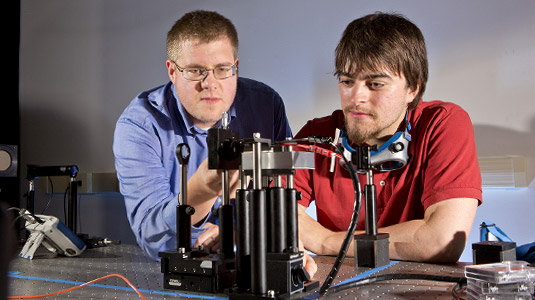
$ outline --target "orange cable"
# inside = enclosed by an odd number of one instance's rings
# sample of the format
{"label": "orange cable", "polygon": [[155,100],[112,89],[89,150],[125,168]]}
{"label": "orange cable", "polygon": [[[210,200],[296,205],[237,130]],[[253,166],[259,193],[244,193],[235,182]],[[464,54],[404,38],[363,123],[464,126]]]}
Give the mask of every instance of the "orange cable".
{"label": "orange cable", "polygon": [[26,296],[10,296],[7,298],[12,299],[28,299],[46,297],[64,293],[75,290],[88,285],[109,277],[113,276],[118,277],[122,279],[139,295],[141,299],[146,300],[146,298],[140,293],[136,287],[132,285],[128,279],[123,276],[119,274],[111,274],[104,276],[74,287],[60,291],[55,292],[47,294],[40,295]]}

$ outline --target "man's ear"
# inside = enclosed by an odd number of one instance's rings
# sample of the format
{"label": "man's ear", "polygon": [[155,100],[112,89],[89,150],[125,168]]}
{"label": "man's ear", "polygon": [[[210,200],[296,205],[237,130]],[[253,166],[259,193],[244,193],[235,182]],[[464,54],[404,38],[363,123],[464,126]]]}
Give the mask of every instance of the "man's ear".
{"label": "man's ear", "polygon": [[166,61],[166,66],[168,71],[168,75],[170,79],[171,83],[172,81],[174,85],[175,83],[175,76],[176,72],[175,63],[172,61],[168,59]]}
{"label": "man's ear", "polygon": [[419,93],[420,85],[421,87],[420,82],[419,82],[416,87],[409,87],[409,93],[408,93],[410,101],[408,101],[409,104],[413,102],[418,94]]}

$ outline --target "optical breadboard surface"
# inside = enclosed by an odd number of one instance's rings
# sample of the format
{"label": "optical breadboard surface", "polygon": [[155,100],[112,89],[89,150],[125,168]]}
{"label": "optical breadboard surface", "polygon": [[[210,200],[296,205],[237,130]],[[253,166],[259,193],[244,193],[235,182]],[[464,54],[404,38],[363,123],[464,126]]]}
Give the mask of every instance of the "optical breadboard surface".
{"label": "optical breadboard surface", "polygon": [[[43,247],[39,248],[32,260],[17,258],[11,261],[9,275],[9,296],[25,296],[47,294],[74,287],[109,274],[119,274],[125,276],[143,295],[147,299],[228,299],[226,294],[200,294],[180,292],[173,290],[164,289],[163,276],[160,263],[147,257],[137,245],[124,244],[88,249],[78,257],[62,257],[49,252]],[[374,283],[348,289],[322,299],[451,299],[453,283],[414,279],[412,280],[394,280]],[[346,258],[337,276],[333,282],[333,286],[369,276],[394,273],[413,273],[435,275],[463,276],[464,268],[458,265],[439,265],[403,262],[394,262],[382,268],[364,270],[362,274],[356,276],[353,258]],[[110,277],[73,291],[44,298],[42,299],[142,299],[119,277]],[[323,283],[334,262],[334,257],[316,256],[315,260],[318,265],[318,271],[313,278]],[[293,295],[290,299],[314,299],[319,296],[317,290]]]}

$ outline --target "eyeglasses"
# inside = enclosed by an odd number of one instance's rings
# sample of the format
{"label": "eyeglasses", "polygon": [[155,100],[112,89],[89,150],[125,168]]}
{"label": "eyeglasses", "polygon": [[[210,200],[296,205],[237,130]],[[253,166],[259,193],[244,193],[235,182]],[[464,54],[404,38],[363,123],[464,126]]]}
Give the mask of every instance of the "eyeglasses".
{"label": "eyeglasses", "polygon": [[175,65],[177,70],[182,73],[182,75],[185,79],[195,81],[203,81],[208,75],[208,71],[212,71],[216,79],[224,79],[232,77],[236,74],[237,67],[235,64],[231,65],[225,65],[216,67],[211,69],[203,68],[181,68],[173,61]]}

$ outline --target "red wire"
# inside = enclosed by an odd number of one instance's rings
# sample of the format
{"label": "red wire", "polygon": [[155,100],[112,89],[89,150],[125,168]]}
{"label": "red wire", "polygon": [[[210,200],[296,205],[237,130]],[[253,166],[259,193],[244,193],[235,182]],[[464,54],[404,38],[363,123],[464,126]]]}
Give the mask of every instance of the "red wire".
{"label": "red wire", "polygon": [[75,290],[88,285],[109,277],[113,276],[118,277],[122,279],[139,295],[141,299],[146,300],[146,298],[139,292],[137,288],[130,283],[130,281],[123,276],[119,274],[110,274],[105,276],[104,276],[74,287],[67,289],[47,294],[40,295],[26,296],[10,296],[7,298],[12,299],[28,299],[46,297],[64,293]]}
{"label": "red wire", "polygon": [[315,145],[296,144],[292,144],[288,143],[289,144],[281,144],[284,146],[292,146],[292,150],[307,152],[311,152],[328,157],[332,157],[333,155],[340,159],[343,159],[341,155],[331,150]]}

